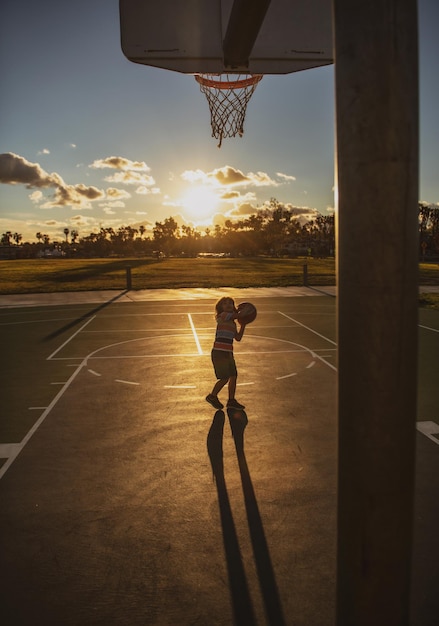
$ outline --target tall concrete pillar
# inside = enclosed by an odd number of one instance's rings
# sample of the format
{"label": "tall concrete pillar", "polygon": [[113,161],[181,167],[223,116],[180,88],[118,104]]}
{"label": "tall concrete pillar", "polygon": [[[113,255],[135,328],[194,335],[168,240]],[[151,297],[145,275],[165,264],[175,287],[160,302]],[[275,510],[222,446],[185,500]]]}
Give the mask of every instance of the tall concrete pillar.
{"label": "tall concrete pillar", "polygon": [[402,626],[408,623],[413,514],[417,369],[417,305],[418,283],[417,211],[418,197],[418,56],[416,0],[333,0],[335,42],[337,178],[338,196],[337,222],[339,386],[338,392],[339,444],[337,620],[338,626]]}

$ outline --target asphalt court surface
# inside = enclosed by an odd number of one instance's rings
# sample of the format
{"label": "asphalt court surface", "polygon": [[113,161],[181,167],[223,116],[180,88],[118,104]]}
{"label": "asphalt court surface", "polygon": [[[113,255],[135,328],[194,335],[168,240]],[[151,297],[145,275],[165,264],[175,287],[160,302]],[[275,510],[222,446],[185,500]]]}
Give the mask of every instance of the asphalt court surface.
{"label": "asphalt court surface", "polygon": [[[117,298],[78,304],[2,309],[0,315],[5,362],[3,406],[8,419],[2,420],[0,447],[2,459],[0,530],[4,579],[0,593],[7,624],[277,624],[328,625],[334,623],[336,505],[336,369],[335,298],[316,294],[312,297],[251,297],[258,309],[257,321],[247,327],[242,343],[234,345],[239,374],[236,398],[247,406],[243,415],[214,410],[203,400],[215,381],[209,356],[215,328],[213,297],[123,302]],[[436,624],[438,575],[437,502],[439,468],[437,371],[432,367],[439,352],[439,315],[433,311],[420,311],[420,370],[417,448],[417,498],[414,570],[413,625]]]}

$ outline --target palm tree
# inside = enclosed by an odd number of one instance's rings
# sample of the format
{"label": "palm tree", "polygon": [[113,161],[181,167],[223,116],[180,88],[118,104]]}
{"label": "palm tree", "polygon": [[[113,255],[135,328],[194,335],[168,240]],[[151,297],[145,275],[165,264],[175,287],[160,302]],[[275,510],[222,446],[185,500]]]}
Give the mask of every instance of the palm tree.
{"label": "palm tree", "polygon": [[66,238],[66,243],[68,243],[68,238],[69,232],[70,232],[68,228],[66,226],[63,231]]}
{"label": "palm tree", "polygon": [[15,232],[13,236],[13,238],[17,245],[19,245],[19,244],[22,239],[22,235],[19,233]]}

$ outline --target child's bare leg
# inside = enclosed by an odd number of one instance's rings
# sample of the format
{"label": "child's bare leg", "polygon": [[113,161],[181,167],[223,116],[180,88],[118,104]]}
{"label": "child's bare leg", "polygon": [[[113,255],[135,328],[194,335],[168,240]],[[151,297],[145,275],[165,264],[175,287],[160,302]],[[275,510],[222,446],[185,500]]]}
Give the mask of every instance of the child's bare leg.
{"label": "child's bare leg", "polygon": [[233,400],[235,397],[237,378],[238,377],[234,376],[229,378],[228,383],[229,400]]}
{"label": "child's bare leg", "polygon": [[229,379],[219,379],[214,386],[212,392],[210,393],[216,397],[221,390],[227,383]]}

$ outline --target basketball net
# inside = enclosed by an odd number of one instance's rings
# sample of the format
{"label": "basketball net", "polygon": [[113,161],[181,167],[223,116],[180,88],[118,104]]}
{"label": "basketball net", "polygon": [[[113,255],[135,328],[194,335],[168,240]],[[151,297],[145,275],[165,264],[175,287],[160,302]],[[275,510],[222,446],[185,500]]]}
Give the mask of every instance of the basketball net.
{"label": "basketball net", "polygon": [[262,75],[196,74],[195,78],[199,84],[201,92],[205,94],[210,108],[212,136],[220,141],[217,147],[221,147],[223,137],[229,137],[242,136],[244,132],[243,128],[247,105],[258,83],[262,80]]}

